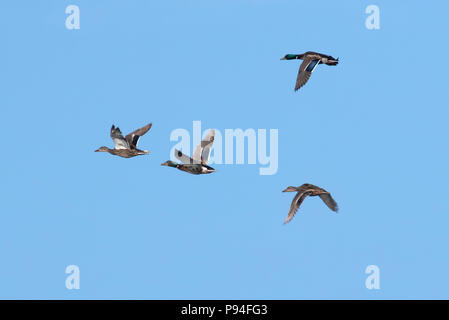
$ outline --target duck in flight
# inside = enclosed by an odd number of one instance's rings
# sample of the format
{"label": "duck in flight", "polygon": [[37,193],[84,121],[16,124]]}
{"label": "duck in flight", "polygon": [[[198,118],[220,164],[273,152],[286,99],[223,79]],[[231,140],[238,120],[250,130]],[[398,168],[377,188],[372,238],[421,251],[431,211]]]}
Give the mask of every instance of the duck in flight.
{"label": "duck in flight", "polygon": [[114,143],[114,149],[111,149],[105,146],[100,147],[99,149],[95,150],[95,152],[107,152],[113,155],[119,156],[125,158],[130,158],[135,156],[149,154],[149,150],[141,150],[137,148],[137,144],[140,137],[147,133],[150,129],[153,123],[149,123],[143,127],[136,130],[130,133],[124,137],[121,132],[119,128],[112,125],[110,132],[110,135]]}
{"label": "duck in flight", "polygon": [[296,91],[307,83],[312,73],[319,64],[324,64],[334,66],[338,64],[339,60],[338,58],[336,59],[331,56],[315,52],[309,51],[303,54],[287,54],[280,60],[289,60],[302,59],[303,61],[299,69],[295,87],[295,91]]}
{"label": "duck in flight", "polygon": [[298,187],[289,186],[289,187],[282,191],[285,192],[298,192],[294,198],[291,204],[290,210],[284,224],[288,223],[292,219],[304,200],[308,196],[319,196],[324,203],[334,212],[338,212],[338,206],[334,199],[332,198],[331,194],[327,191],[314,185],[306,183]]}
{"label": "duck in flight", "polygon": [[175,157],[179,160],[183,162],[183,164],[178,163],[168,160],[160,165],[176,168],[182,171],[197,175],[202,174],[208,174],[216,171],[214,169],[207,165],[210,153],[211,148],[213,143],[215,134],[215,130],[211,129],[207,135],[195,149],[192,158],[184,154],[180,150],[175,149]]}

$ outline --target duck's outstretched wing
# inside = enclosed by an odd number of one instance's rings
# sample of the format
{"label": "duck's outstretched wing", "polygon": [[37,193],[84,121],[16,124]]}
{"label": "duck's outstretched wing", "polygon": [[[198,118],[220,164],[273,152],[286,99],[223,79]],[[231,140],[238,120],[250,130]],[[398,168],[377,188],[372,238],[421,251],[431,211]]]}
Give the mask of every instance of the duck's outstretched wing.
{"label": "duck's outstretched wing", "polygon": [[284,222],[284,224],[285,224],[291,221],[295,215],[305,198],[310,195],[311,192],[307,192],[306,190],[300,190],[302,191],[298,191],[298,192],[292,201],[290,209],[287,217]]}
{"label": "duck's outstretched wing", "polygon": [[136,149],[139,138],[145,134],[149,131],[152,125],[152,123],[150,123],[146,125],[145,126],[134,131],[125,136],[125,138],[129,145],[131,149]]}
{"label": "duck's outstretched wing", "polygon": [[195,149],[193,155],[193,160],[198,163],[207,164],[209,159],[210,153],[211,148],[214,141],[215,131],[214,129],[211,129],[208,133],[207,135]]}
{"label": "duck's outstretched wing", "polygon": [[191,164],[195,163],[193,159],[186,155],[181,152],[180,150],[176,149],[175,150],[175,157],[179,160],[185,164]]}
{"label": "duck's outstretched wing", "polygon": [[338,212],[338,206],[336,202],[332,197],[330,193],[324,189],[314,185],[306,183],[299,187],[300,190],[310,191],[312,195],[316,196],[317,194],[325,204],[333,211]]}
{"label": "duck's outstretched wing", "polygon": [[129,143],[128,142],[123,136],[119,128],[112,125],[110,133],[110,135],[114,143],[114,148],[117,149],[130,149]]}
{"label": "duck's outstretched wing", "polygon": [[308,58],[303,59],[304,60],[300,66],[298,73],[295,87],[295,91],[296,91],[307,83],[312,73],[318,65],[320,61],[320,59]]}
{"label": "duck's outstretched wing", "polygon": [[318,195],[321,199],[332,211],[337,212],[338,212],[338,206],[336,202],[329,193],[325,193],[325,194]]}

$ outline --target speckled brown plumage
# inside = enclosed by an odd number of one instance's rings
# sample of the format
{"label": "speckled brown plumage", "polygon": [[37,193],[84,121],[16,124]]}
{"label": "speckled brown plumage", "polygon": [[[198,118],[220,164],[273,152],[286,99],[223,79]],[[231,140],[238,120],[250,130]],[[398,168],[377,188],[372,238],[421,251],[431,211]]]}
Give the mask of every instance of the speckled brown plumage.
{"label": "speckled brown plumage", "polygon": [[140,137],[147,133],[150,129],[153,124],[150,123],[134,131],[123,137],[121,130],[113,125],[112,126],[110,131],[110,135],[114,143],[114,149],[111,149],[105,146],[100,147],[99,149],[95,150],[95,152],[107,152],[113,155],[119,156],[125,158],[129,158],[141,155],[149,154],[149,150],[141,150],[137,148],[137,144]]}
{"label": "speckled brown plumage", "polygon": [[292,220],[292,219],[300,207],[302,203],[307,196],[319,196],[324,203],[334,212],[338,212],[338,206],[334,199],[332,198],[331,194],[327,191],[314,185],[306,183],[298,187],[294,187],[290,186],[282,192],[297,192],[297,193],[293,200],[287,217],[283,224],[285,224]]}

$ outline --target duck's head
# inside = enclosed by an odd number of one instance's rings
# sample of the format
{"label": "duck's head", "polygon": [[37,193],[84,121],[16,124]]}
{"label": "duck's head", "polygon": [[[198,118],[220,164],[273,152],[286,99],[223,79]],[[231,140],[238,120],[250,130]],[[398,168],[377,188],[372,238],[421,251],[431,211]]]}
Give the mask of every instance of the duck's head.
{"label": "duck's head", "polygon": [[97,152],[108,152],[109,148],[105,146],[103,146],[101,147],[94,151]]}
{"label": "duck's head", "polygon": [[290,186],[288,187],[284,190],[281,192],[295,192],[299,191],[297,189],[297,187]]}
{"label": "duck's head", "polygon": [[173,167],[177,167],[178,164],[177,163],[170,160],[167,161],[161,164],[163,166]]}
{"label": "duck's head", "polygon": [[292,54],[286,54],[285,56],[280,59],[281,60],[286,60],[301,59],[302,57],[302,55]]}

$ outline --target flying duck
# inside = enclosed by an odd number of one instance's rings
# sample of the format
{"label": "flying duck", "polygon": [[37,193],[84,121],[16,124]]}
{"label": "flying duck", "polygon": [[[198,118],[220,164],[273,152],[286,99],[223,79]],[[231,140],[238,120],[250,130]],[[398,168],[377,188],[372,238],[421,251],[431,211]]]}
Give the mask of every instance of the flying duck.
{"label": "flying duck", "polygon": [[289,186],[289,187],[282,191],[285,192],[297,192],[297,193],[293,200],[287,217],[283,224],[286,224],[292,219],[304,200],[308,196],[319,196],[324,203],[334,212],[338,212],[338,206],[334,199],[332,198],[331,194],[327,191],[314,185],[306,183],[298,187]]}
{"label": "flying duck", "polygon": [[110,135],[114,143],[114,149],[110,149],[104,145],[98,149],[94,152],[107,152],[113,155],[119,156],[125,158],[130,158],[135,156],[149,154],[149,150],[141,150],[137,148],[137,145],[139,138],[149,131],[153,123],[149,123],[143,127],[136,130],[123,137],[122,133],[119,128],[112,125],[110,132]]}
{"label": "flying duck", "polygon": [[302,59],[303,61],[301,64],[299,69],[295,87],[295,91],[296,91],[307,83],[312,73],[319,64],[326,64],[332,66],[338,65],[339,59],[336,59],[331,56],[315,52],[309,51],[303,54],[287,54],[280,60],[287,60]]}
{"label": "flying duck", "polygon": [[186,172],[197,175],[202,174],[208,174],[216,171],[215,169],[207,165],[210,153],[211,148],[213,143],[215,134],[215,130],[211,129],[208,134],[195,149],[192,158],[184,154],[180,150],[175,149],[175,157],[179,160],[183,162],[183,164],[177,163],[170,160],[160,164],[164,166],[173,167]]}

